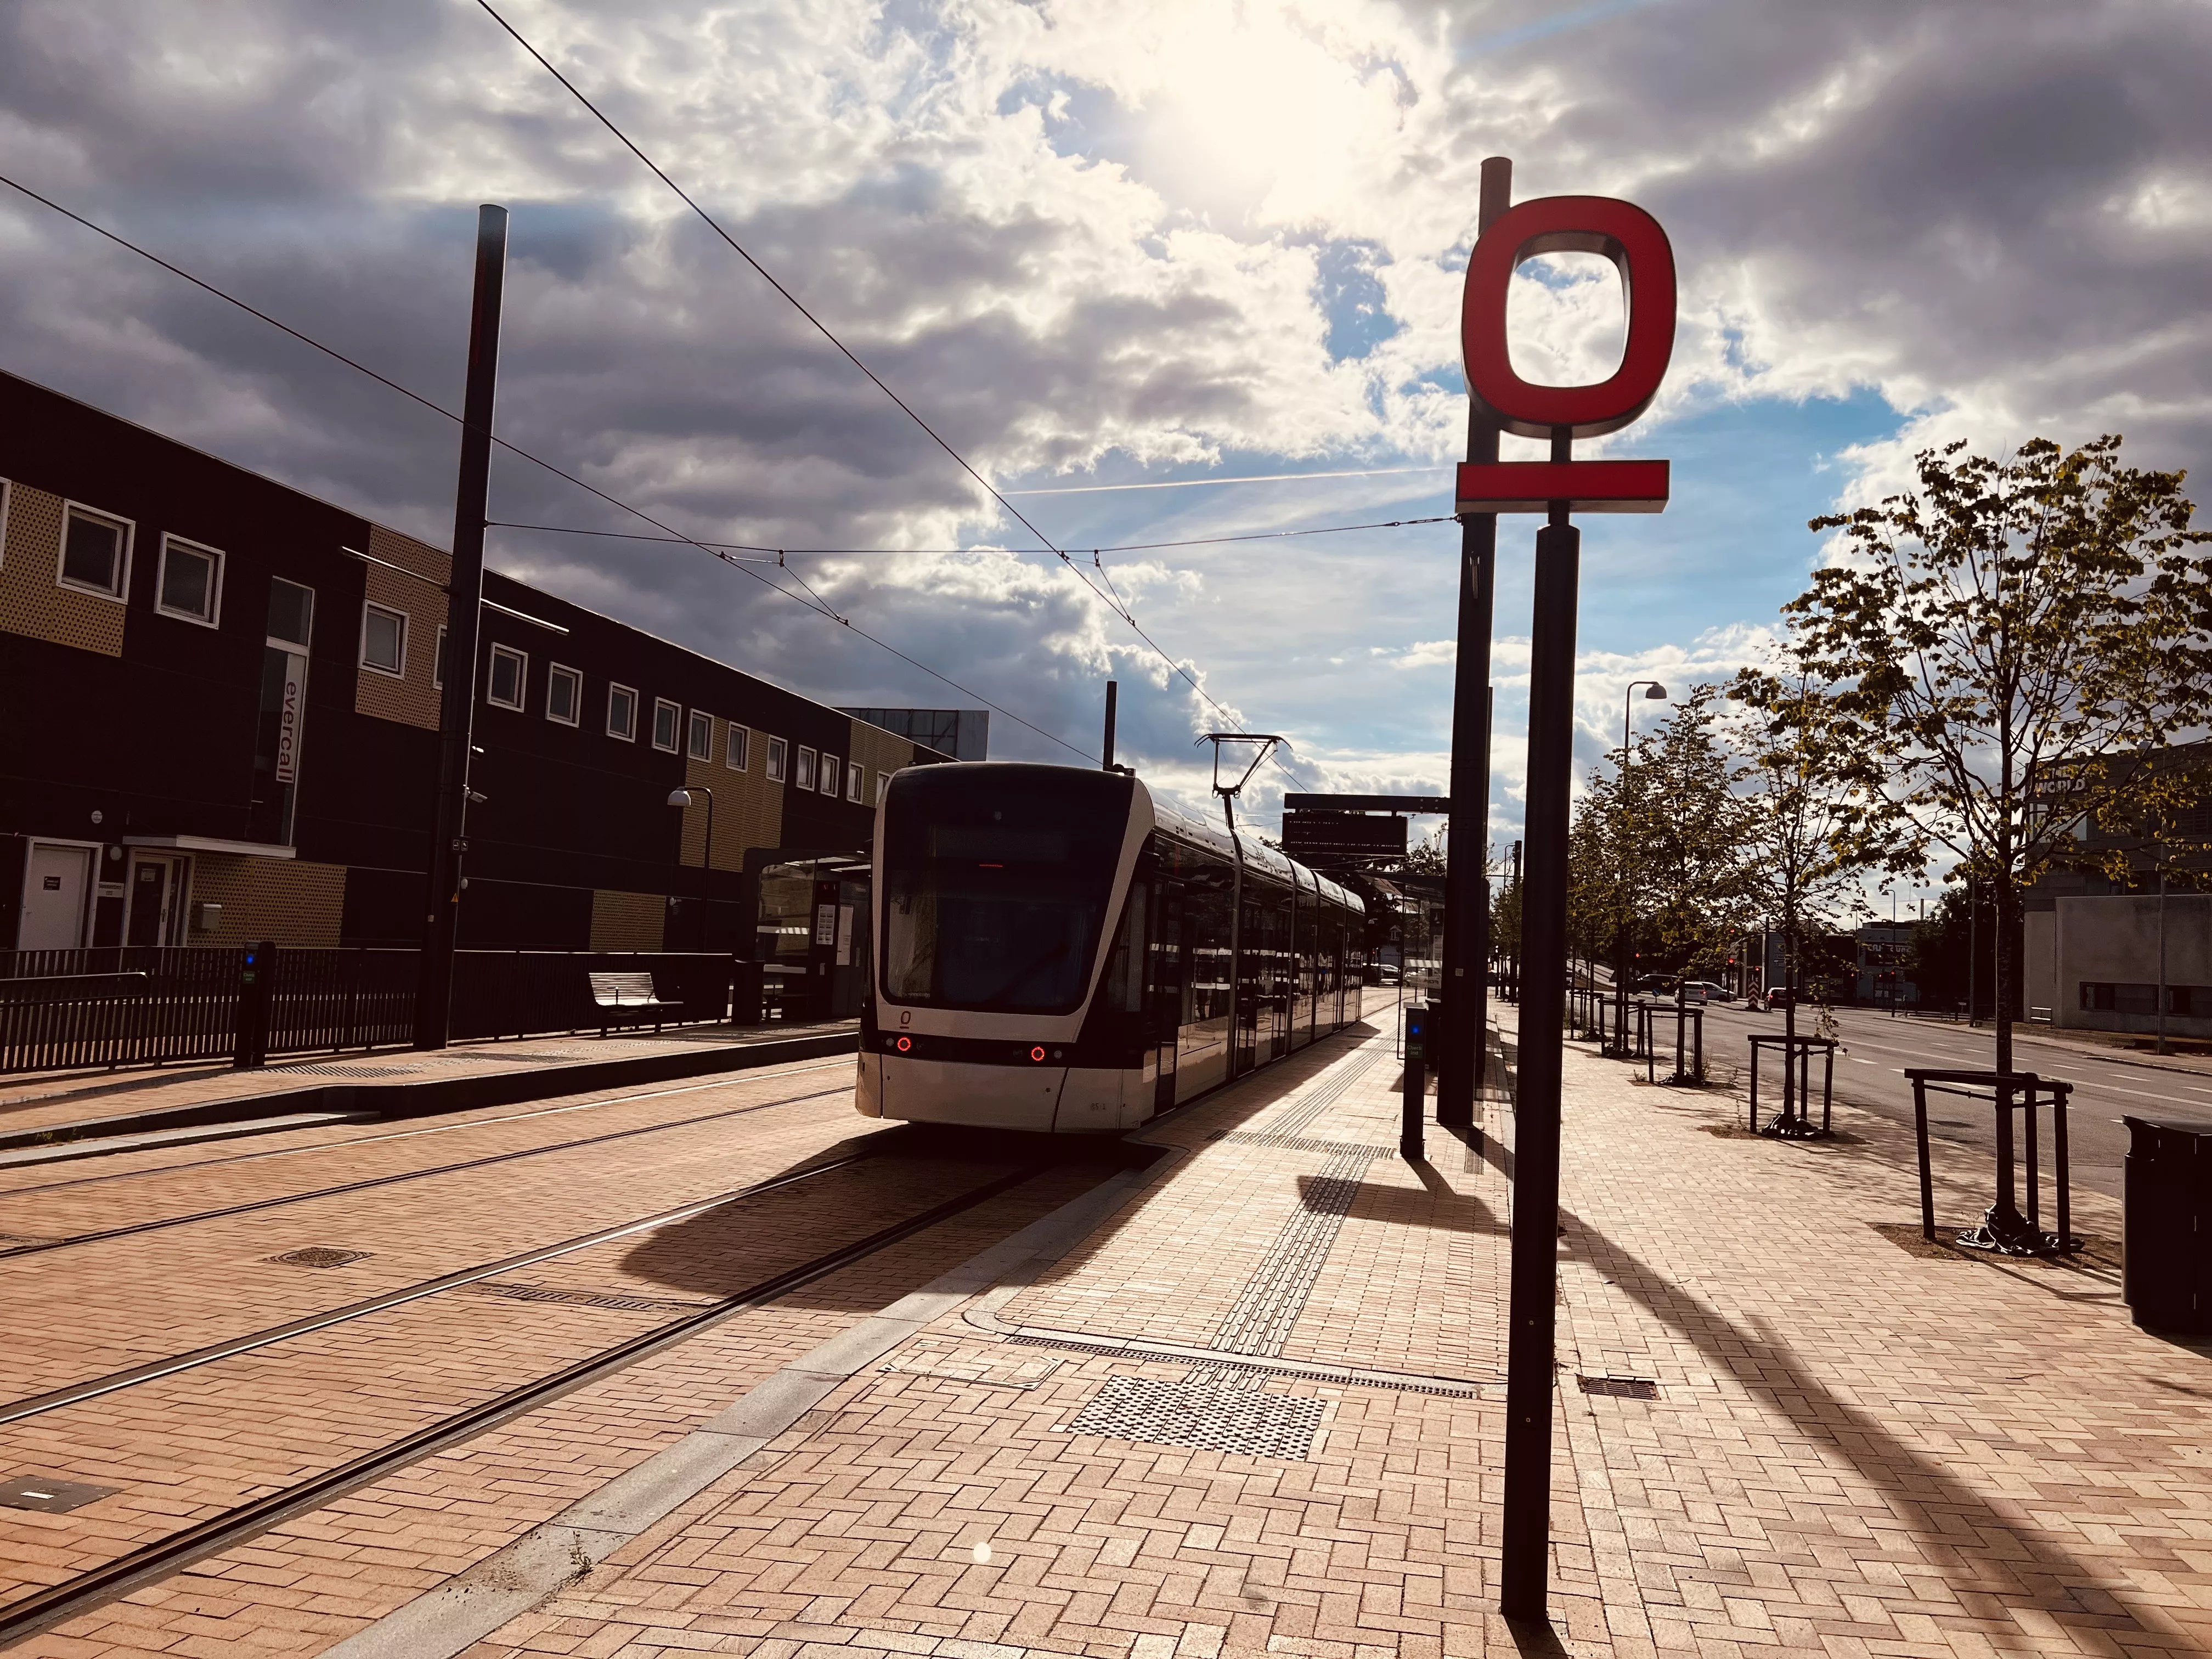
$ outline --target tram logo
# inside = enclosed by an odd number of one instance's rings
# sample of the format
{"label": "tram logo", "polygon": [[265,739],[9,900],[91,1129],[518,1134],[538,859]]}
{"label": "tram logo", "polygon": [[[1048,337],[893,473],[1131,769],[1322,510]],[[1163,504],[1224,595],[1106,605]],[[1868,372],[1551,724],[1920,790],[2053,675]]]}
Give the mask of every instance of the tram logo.
{"label": "tram logo", "polygon": [[[1462,348],[1469,393],[1478,409],[1504,432],[1554,441],[1603,435],[1624,428],[1644,413],[1658,390],[1670,361],[1676,318],[1675,271],[1670,243],[1655,218],[1630,203],[1601,197],[1567,196],[1533,199],[1506,210],[1479,239],[1468,262],[1462,307]],[[1535,386],[1522,379],[1512,367],[1507,331],[1507,300],[1514,271],[1528,259],[1562,251],[1595,253],[1610,259],[1619,273],[1627,306],[1627,337],[1620,367],[1604,381],[1574,386]],[[1666,461],[1468,462],[1459,468],[1456,508],[1461,514],[1544,512],[1561,502],[1571,512],[1658,512],[1668,498],[1668,468]]]}

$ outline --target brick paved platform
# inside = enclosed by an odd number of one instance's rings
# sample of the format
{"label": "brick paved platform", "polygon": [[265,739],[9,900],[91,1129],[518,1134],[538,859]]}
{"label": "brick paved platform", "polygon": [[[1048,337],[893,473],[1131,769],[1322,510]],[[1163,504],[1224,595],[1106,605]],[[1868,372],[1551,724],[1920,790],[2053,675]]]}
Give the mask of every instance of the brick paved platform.
{"label": "brick paved platform", "polygon": [[[1184,1153],[1115,1218],[1031,1283],[984,1295],[826,1399],[775,1451],[732,1474],[471,1654],[730,1652],[779,1659],[884,1653],[1011,1659],[1024,1650],[1142,1659],[1269,1653],[1340,1659],[1498,1653],[2172,1654],[2212,1649],[2212,1370],[2203,1351],[2134,1331],[2109,1268],[2005,1265],[1904,1249],[1870,1224],[1911,1222],[1917,1199],[1903,1148],[1876,1120],[1844,1114],[1852,1140],[1808,1148],[1721,1133],[1737,1108],[1726,1096],[1640,1087],[1620,1065],[1569,1052],[1553,1632],[1512,1632],[1493,1614],[1506,1151],[1474,1158],[1431,1131],[1431,1167],[1413,1170],[1388,1154],[1396,1070],[1381,1038],[1317,1050],[1302,1077],[1261,1075],[1162,1131]],[[1349,1385],[1279,1368],[1306,1362],[1408,1375]],[[1214,1349],[1211,1364],[1114,1351],[1131,1341]],[[1655,1400],[1583,1392],[1580,1376],[1656,1383]],[[2085,1197],[2079,1225],[2114,1232],[2111,1205]],[[1943,1189],[1948,1222],[1972,1218],[1966,1183]],[[1001,1329],[1062,1332],[1063,1346],[1003,1337]]]}
{"label": "brick paved platform", "polygon": [[[742,1654],[762,1659],[1021,1659],[1031,1653],[1112,1659],[1431,1659],[1491,1654],[2167,1655],[2212,1650],[2212,1346],[2164,1341],[2128,1324],[2110,1251],[2069,1266],[1999,1262],[1918,1247],[1910,1142],[1885,1120],[1839,1107],[1836,1142],[1786,1145],[1745,1136],[1730,1095],[1650,1087],[1578,1044],[1567,1053],[1553,1628],[1514,1631],[1494,1616],[1511,1110],[1497,1087],[1471,1143],[1431,1130],[1425,1166],[1395,1157],[1398,1072],[1386,1030],[1326,1042],[1169,1120],[1147,1137],[1172,1149],[1111,1210],[1025,1267],[955,1282],[894,1340],[814,1389],[773,1435],[601,1559],[582,1555],[513,1604],[538,1603],[471,1646],[387,1618],[465,1568],[499,1593],[495,1549],[725,1408],[772,1395],[800,1353],[878,1304],[860,1289],[738,1326],[264,1540],[24,1645],[30,1654],[313,1652],[348,1637],[348,1654]],[[1954,1164],[1938,1179],[1938,1211],[1953,1228],[1975,1218],[1982,1176]],[[2077,1231],[2116,1237],[2116,1206],[2078,1194]],[[915,1244],[933,1264],[957,1261],[958,1232]],[[884,1297],[921,1281],[878,1267]],[[827,1118],[787,1145],[826,1144]]]}
{"label": "brick paved platform", "polygon": [[434,1053],[402,1049],[282,1056],[263,1068],[240,1071],[221,1063],[12,1074],[0,1079],[0,1136],[16,1145],[31,1133],[83,1127],[91,1133],[125,1133],[176,1110],[235,1105],[245,1117],[273,1097],[334,1083],[398,1085],[504,1075],[556,1074],[561,1069],[608,1061],[712,1054],[784,1039],[856,1028],[850,1021],[818,1024],[690,1025],[656,1033],[563,1036],[460,1043]]}

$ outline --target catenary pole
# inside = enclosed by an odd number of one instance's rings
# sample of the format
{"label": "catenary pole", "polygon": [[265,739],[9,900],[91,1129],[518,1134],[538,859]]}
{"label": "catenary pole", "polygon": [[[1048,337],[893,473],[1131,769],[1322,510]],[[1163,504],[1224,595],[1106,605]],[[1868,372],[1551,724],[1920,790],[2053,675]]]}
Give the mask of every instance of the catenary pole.
{"label": "catenary pole", "polygon": [[1102,759],[1102,769],[1110,771],[1115,770],[1118,683],[1109,678],[1105,686]]}
{"label": "catenary pole", "polygon": [[[1490,781],[1489,688],[1495,578],[1497,515],[1481,513],[1463,518],[1452,732],[1442,993],[1443,1014],[1429,1042],[1438,1051],[1437,1121],[1447,1127],[1469,1127],[1484,1064],[1487,1014],[1487,810]],[[1487,230],[1511,204],[1511,161],[1506,157],[1489,157],[1481,165],[1477,231]],[[1499,456],[1499,428],[1471,398],[1468,454],[1469,463],[1495,463]]]}
{"label": "catenary pole", "polygon": [[449,1041],[454,962],[465,838],[493,418],[508,215],[501,206],[480,206],[451,567],[437,794],[423,939],[418,972],[415,1048],[442,1049]]}

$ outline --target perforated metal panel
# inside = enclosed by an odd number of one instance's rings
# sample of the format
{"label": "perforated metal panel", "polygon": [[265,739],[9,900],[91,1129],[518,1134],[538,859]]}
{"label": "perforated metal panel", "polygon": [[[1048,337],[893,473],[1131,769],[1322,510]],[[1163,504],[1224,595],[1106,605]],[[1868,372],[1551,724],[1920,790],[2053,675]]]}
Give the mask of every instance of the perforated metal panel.
{"label": "perforated metal panel", "polygon": [[1125,1376],[1110,1378],[1066,1429],[1066,1432],[1294,1461],[1307,1461],[1328,1408],[1326,1400],[1271,1395],[1209,1382],[1170,1382]]}

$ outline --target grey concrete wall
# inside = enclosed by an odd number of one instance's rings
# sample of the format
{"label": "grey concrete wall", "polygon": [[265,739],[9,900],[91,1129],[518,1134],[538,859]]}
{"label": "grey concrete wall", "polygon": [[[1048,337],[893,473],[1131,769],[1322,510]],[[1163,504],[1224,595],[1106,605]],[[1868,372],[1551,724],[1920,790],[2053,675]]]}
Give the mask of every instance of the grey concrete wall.
{"label": "grey concrete wall", "polygon": [[[2053,909],[2052,945],[2044,957],[2057,963],[2051,1006],[2058,1024],[2117,1030],[2150,1031],[2156,1024],[2153,1015],[2083,1011],[2078,986],[2085,981],[2154,985],[2159,981],[2160,900],[2155,895],[2115,895],[2059,898]],[[2169,896],[2165,901],[2166,984],[2212,987],[2212,895]],[[2212,1036],[2212,1018],[2172,1016],[2167,1020],[2170,1033]],[[2033,917],[2030,917],[2028,957],[2031,964],[2024,988],[2035,985]]]}

